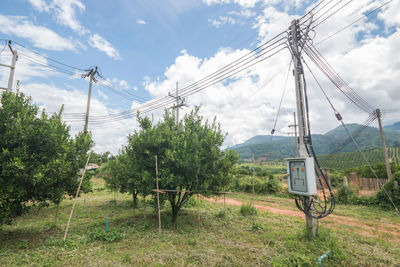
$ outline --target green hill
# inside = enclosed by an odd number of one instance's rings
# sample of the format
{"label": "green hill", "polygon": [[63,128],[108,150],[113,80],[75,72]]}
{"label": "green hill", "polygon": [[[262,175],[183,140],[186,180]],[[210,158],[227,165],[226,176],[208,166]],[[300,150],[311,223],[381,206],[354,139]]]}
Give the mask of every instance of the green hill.
{"label": "green hill", "polygon": [[[242,159],[247,160],[251,158],[254,152],[255,160],[265,156],[267,160],[281,159],[295,156],[295,144],[294,137],[285,137],[283,136],[275,137],[271,140],[271,136],[267,135],[265,136],[258,136],[251,138],[242,144],[237,145],[230,148],[237,151],[241,156]],[[312,139],[314,148],[317,154],[324,154],[349,152],[353,152],[357,150],[355,146],[345,130],[341,125],[324,134],[313,134]],[[374,127],[365,127],[361,133],[357,131],[361,125],[357,124],[348,124],[347,126],[349,130],[353,135],[362,150],[371,150],[381,148],[381,139],[379,129]],[[388,129],[384,129],[386,142],[388,147],[397,146],[400,142],[400,132],[398,131]]]}

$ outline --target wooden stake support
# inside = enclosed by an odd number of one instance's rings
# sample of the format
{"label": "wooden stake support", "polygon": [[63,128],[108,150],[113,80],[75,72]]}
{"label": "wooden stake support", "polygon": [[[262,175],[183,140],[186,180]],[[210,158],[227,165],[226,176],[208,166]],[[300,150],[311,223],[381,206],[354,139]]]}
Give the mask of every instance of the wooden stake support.
{"label": "wooden stake support", "polygon": [[157,196],[158,213],[159,229],[159,234],[161,234],[161,220],[160,205],[159,194],[160,192],[158,182],[158,165],[157,154],[155,157],[156,173],[156,184],[157,190],[156,188]]}
{"label": "wooden stake support", "polygon": [[70,223],[73,213],[76,203],[78,195],[79,195],[80,189],[86,170],[92,152],[91,150],[88,156],[87,161],[88,162],[86,162],[84,170],[81,178],[80,181],[76,194],[71,211],[66,228],[63,240],[65,241],[67,236],[68,231]]}

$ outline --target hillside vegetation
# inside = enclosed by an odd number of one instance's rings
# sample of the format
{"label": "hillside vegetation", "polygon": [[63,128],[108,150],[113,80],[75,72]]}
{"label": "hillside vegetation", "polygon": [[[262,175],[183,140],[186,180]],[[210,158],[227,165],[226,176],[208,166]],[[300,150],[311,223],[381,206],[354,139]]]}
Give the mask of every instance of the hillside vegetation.
{"label": "hillside vegetation", "polygon": [[[268,160],[282,159],[295,156],[295,142],[294,137],[284,137],[282,136],[270,138],[270,136],[257,136],[250,139],[242,144],[237,145],[230,148],[236,151],[240,154],[242,159],[251,159],[254,152],[255,159],[262,157],[267,157]],[[312,135],[313,145],[317,154],[341,153],[346,152],[353,152],[357,150],[355,146],[342,126],[340,126],[322,135],[318,134]],[[379,129],[374,127],[367,127],[359,134],[355,134],[355,138],[362,150],[371,150],[381,148],[381,139]],[[400,144],[400,133],[397,131],[389,129],[384,130],[386,142],[388,147],[397,146]],[[348,127],[351,132],[355,133],[361,125],[357,124],[349,124]]]}

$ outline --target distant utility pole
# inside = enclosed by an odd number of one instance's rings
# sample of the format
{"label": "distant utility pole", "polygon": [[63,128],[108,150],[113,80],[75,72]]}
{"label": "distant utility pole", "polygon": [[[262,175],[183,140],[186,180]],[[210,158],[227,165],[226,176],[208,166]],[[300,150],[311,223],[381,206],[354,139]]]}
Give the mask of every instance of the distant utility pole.
{"label": "distant utility pole", "polygon": [[376,113],[378,121],[382,143],[384,154],[386,166],[388,179],[390,180],[392,177],[392,176],[389,159],[384,135],[381,119],[381,114],[380,109],[376,109]]}
{"label": "distant utility pole", "polygon": [[294,134],[295,138],[296,150],[296,157],[299,157],[298,145],[297,128],[298,125],[296,123],[296,112],[293,112],[294,120],[294,124],[292,125],[288,125],[289,128],[294,127],[294,132],[290,133],[290,134]]}
{"label": "distant utility pole", "polygon": [[1,64],[0,65],[1,66],[5,67],[10,68],[10,73],[9,77],[8,86],[7,88],[1,87],[0,88],[0,89],[10,91],[12,91],[12,87],[15,70],[16,62],[18,59],[18,52],[12,48],[10,39],[8,42],[8,46],[13,56],[12,55],[12,60],[11,65]]}
{"label": "distant utility pole", "polygon": [[[299,157],[310,157],[306,145],[310,140],[309,123],[306,111],[306,94],[303,81],[305,81],[303,68],[301,60],[301,51],[299,42],[301,38],[301,30],[298,20],[293,20],[290,27],[290,34],[289,43],[291,50],[294,69],[293,73],[295,78],[296,98],[297,113],[299,130],[299,137],[296,142],[298,146],[297,149]],[[318,235],[318,219],[315,218],[316,213],[311,201],[312,201],[312,196],[304,196],[304,207],[310,207],[308,212],[305,213],[307,227],[311,229],[313,236]]]}
{"label": "distant utility pole", "polygon": [[90,70],[87,74],[83,75],[84,79],[86,77],[90,77],[89,87],[87,103],[86,113],[85,118],[84,133],[87,133],[88,124],[90,107],[91,94],[92,90],[92,84],[94,79],[95,81],[94,75],[98,73],[98,68],[96,65],[95,69],[90,69]]}
{"label": "distant utility pole", "polygon": [[170,93],[169,92],[169,96],[175,98],[176,102],[174,106],[171,108],[176,110],[176,121],[178,124],[179,120],[179,109],[183,107],[184,106],[188,106],[185,103],[185,98],[181,98],[179,95],[178,82],[176,82],[176,92],[175,96]]}

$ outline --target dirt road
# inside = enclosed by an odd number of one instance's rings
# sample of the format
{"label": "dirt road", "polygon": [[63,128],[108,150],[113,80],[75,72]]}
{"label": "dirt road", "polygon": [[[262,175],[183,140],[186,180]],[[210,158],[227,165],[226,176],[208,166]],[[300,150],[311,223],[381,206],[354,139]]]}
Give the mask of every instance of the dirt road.
{"label": "dirt road", "polygon": [[[320,223],[326,227],[333,228],[337,228],[337,224],[345,225],[349,226],[354,229],[354,231],[364,236],[368,236],[377,237],[392,241],[394,238],[397,242],[400,241],[400,225],[393,224],[381,223],[375,221],[358,218],[354,217],[331,214],[327,217],[320,220]],[[301,218],[304,218],[304,214],[300,211],[296,211],[283,207],[279,207],[275,204],[271,205],[270,203],[257,201],[254,206],[259,210],[270,212],[276,214]],[[245,202],[248,202],[248,200],[241,200],[226,198],[225,200],[227,205],[240,206]],[[206,200],[210,202],[222,203],[225,201],[222,199],[208,198]]]}

